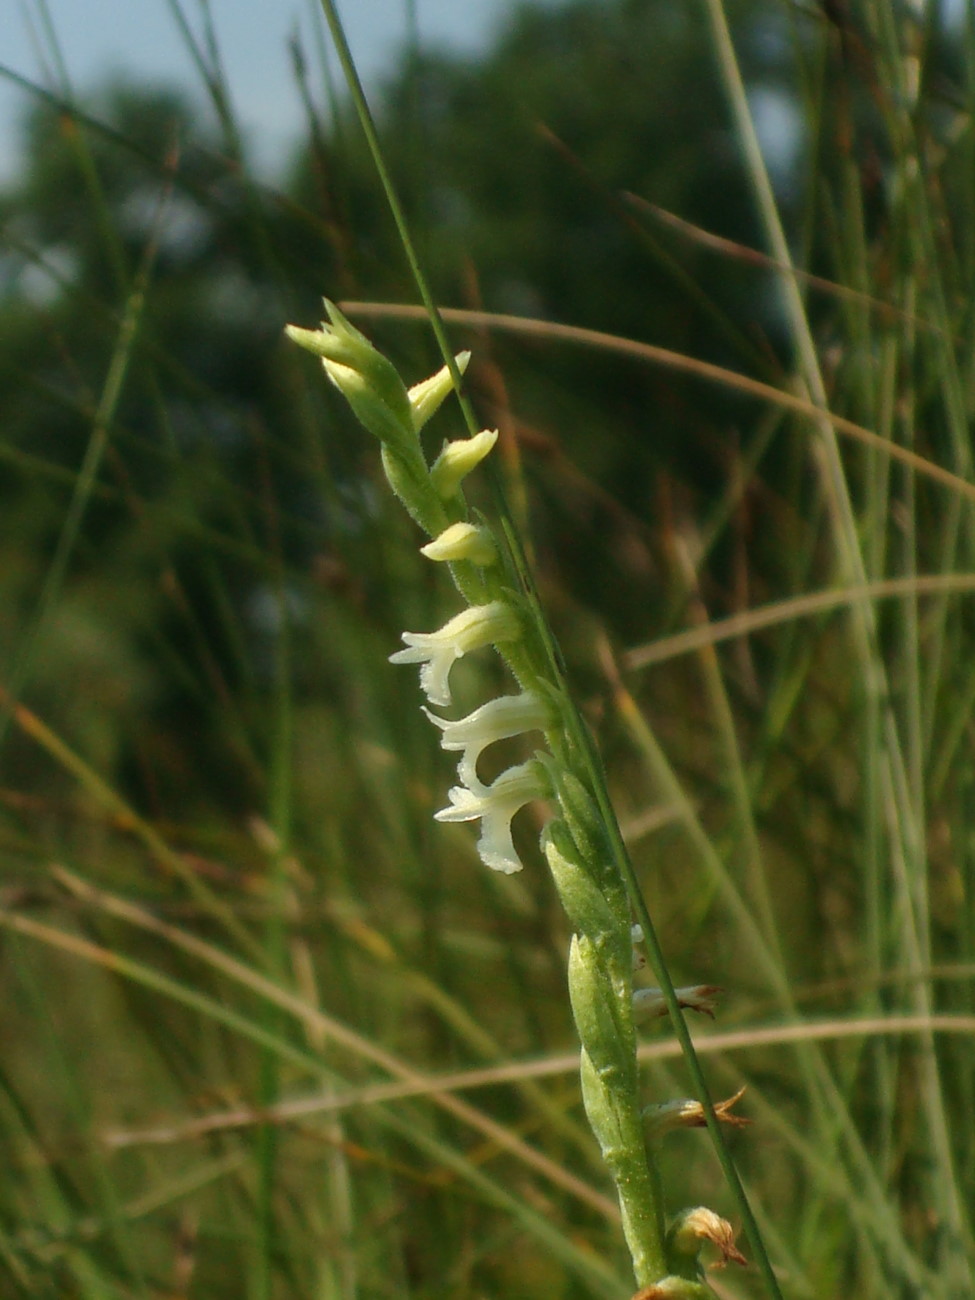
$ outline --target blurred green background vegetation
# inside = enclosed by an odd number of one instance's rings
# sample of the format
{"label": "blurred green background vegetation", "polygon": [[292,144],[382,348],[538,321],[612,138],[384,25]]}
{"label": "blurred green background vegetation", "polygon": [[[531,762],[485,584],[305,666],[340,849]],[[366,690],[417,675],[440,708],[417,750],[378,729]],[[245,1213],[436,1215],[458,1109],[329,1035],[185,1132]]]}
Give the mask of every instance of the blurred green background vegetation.
{"label": "blurred green background vegetation", "polygon": [[[405,629],[430,629],[454,611],[448,591],[383,485],[374,447],[281,328],[318,321],[321,293],[350,304],[417,301],[353,114],[296,47],[295,75],[309,118],[285,184],[271,189],[253,169],[215,68],[200,69],[209,117],[177,90],[116,84],[77,104],[34,90],[23,123],[22,168],[0,195],[0,982],[4,1027],[0,1052],[0,1293],[5,1297],[300,1298],[623,1297],[633,1290],[605,1175],[580,1110],[564,971],[568,932],[526,824],[527,871],[509,880],[484,871],[467,830],[432,823],[453,774],[420,710],[415,677],[386,663]],[[725,987],[718,1025],[699,1034],[716,1094],[748,1086],[743,1108],[757,1123],[732,1142],[787,1296],[972,1297],[975,1148],[973,834],[975,269],[974,19],[969,6],[741,1],[726,16],[771,167],[770,192],[798,274],[783,266],[720,52],[720,5],[589,1],[520,12],[478,60],[408,50],[376,102],[380,133],[440,303],[531,319],[530,330],[469,315],[449,325],[455,344],[473,349],[468,389],[486,426],[500,428],[503,475],[677,982]],[[705,1136],[675,1137],[666,1173],[669,1201],[734,1212]],[[423,321],[348,309],[413,383],[439,364]],[[688,1088],[665,1033],[649,1028],[648,1102]],[[461,706],[504,684],[488,658],[461,665]],[[550,332],[553,321],[667,350],[653,355]],[[723,1297],[763,1294],[750,1269],[714,1275]],[[460,429],[449,409],[431,426],[429,450]]]}

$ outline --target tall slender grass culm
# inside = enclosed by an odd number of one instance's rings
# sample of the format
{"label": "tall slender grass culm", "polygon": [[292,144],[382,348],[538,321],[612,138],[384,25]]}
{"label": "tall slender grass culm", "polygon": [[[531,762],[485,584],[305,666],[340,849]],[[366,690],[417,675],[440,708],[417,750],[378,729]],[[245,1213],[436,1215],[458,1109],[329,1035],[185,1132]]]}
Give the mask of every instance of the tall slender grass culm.
{"label": "tall slender grass culm", "polygon": [[273,186],[254,167],[223,64],[215,7],[165,0],[201,94],[119,85],[80,97],[47,0],[27,0],[44,84],[0,66],[28,101],[21,169],[0,196],[0,1300],[975,1300],[975,310],[975,7],[968,1],[570,0],[513,6],[476,59],[425,47],[423,4],[388,0],[407,41],[368,103],[333,0],[312,0],[287,50],[306,137]]}

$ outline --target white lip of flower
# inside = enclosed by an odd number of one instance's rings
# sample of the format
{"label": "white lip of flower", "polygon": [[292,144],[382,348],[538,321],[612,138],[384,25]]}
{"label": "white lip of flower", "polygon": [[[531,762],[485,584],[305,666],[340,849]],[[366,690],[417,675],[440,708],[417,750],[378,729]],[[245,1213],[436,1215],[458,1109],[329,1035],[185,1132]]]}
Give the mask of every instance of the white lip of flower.
{"label": "white lip of flower", "polygon": [[462,611],[435,633],[402,633],[406,648],[388,657],[391,663],[420,663],[420,684],[430,703],[445,706],[451,703],[449,674],[454,662],[467,653],[487,645],[517,639],[521,630],[517,616],[511,606],[503,601],[497,600],[481,606],[473,606]]}
{"label": "white lip of flower", "polygon": [[465,717],[454,721],[444,719],[424,709],[429,719],[442,730],[441,746],[446,751],[463,751],[458,770],[459,780],[474,793],[483,794],[490,788],[481,783],[477,775],[477,762],[484,748],[496,741],[512,737],[531,730],[545,730],[553,723],[552,712],[538,695],[529,691],[516,695],[501,696],[484,704]]}
{"label": "white lip of flower", "polygon": [[435,819],[442,822],[462,822],[481,818],[482,826],[477,848],[481,860],[490,868],[509,874],[522,870],[523,866],[513,845],[511,822],[516,812],[529,801],[548,797],[549,792],[542,767],[534,759],[507,769],[489,786],[474,790],[465,786],[455,787],[448,792],[451,806],[436,813]]}

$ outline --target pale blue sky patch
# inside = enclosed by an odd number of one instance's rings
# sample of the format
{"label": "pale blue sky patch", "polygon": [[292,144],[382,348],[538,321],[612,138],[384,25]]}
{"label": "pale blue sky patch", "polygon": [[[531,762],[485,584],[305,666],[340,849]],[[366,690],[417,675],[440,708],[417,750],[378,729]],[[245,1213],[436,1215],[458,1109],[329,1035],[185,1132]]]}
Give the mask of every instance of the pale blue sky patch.
{"label": "pale blue sky patch", "polygon": [[[317,103],[326,101],[318,64],[315,25],[321,21],[314,0],[209,0],[221,58],[239,120],[261,166],[274,180],[277,166],[286,159],[303,129],[304,118],[294,82],[289,40],[297,31],[308,58],[308,74]],[[200,80],[167,0],[46,0],[69,86],[77,95],[89,94],[112,75],[147,86],[162,84],[188,87],[200,98]],[[340,8],[350,44],[368,90],[374,91],[408,39],[408,0],[347,0]],[[517,3],[512,0],[412,0],[422,44],[470,54],[480,51]],[[3,41],[0,64],[56,93],[66,88],[34,0],[4,0]],[[19,135],[12,127],[22,112],[29,92],[0,77],[0,179],[9,178],[19,164]],[[198,39],[203,31],[200,5],[188,0],[183,10]]]}

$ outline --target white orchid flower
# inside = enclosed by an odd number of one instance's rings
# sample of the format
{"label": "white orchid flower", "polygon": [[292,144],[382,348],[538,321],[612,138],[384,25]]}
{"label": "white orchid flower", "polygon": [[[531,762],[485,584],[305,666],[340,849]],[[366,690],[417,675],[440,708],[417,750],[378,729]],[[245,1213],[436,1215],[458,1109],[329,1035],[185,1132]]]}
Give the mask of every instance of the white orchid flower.
{"label": "white orchid flower", "polygon": [[529,801],[549,797],[550,792],[541,765],[534,760],[506,769],[490,786],[482,786],[477,790],[462,786],[452,788],[449,792],[450,806],[436,813],[435,819],[442,822],[460,822],[481,819],[482,825],[477,847],[480,858],[490,868],[509,874],[522,870],[522,864],[513,845],[511,822],[516,812]]}
{"label": "white orchid flower", "polygon": [[442,730],[441,748],[448,751],[463,751],[458,770],[460,781],[472,791],[482,793],[488,788],[481,784],[477,774],[477,763],[482,751],[493,742],[512,737],[531,730],[544,730],[553,724],[553,712],[536,693],[528,691],[517,695],[501,696],[481,706],[465,717],[454,721],[444,719],[425,709],[428,718]]}
{"label": "white orchid flower", "polygon": [[420,683],[430,703],[446,706],[451,703],[449,673],[455,661],[470,652],[484,646],[517,639],[521,632],[519,621],[512,607],[504,601],[497,600],[481,606],[474,606],[462,611],[436,632],[415,634],[405,631],[402,635],[407,647],[388,657],[391,663],[420,663]]}

